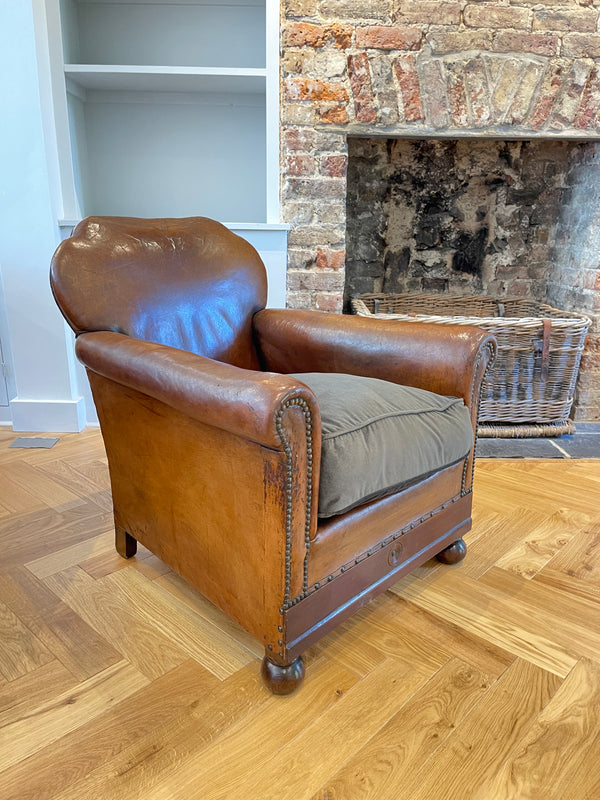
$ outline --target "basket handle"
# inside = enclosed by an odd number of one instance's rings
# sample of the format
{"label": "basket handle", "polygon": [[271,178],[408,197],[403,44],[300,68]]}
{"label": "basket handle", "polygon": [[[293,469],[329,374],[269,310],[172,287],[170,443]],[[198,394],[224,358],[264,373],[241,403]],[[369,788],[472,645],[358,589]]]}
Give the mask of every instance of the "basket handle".
{"label": "basket handle", "polygon": [[552,326],[552,320],[546,317],[543,321],[543,340],[542,349],[541,372],[541,379],[545,381],[548,377],[549,371],[550,345]]}

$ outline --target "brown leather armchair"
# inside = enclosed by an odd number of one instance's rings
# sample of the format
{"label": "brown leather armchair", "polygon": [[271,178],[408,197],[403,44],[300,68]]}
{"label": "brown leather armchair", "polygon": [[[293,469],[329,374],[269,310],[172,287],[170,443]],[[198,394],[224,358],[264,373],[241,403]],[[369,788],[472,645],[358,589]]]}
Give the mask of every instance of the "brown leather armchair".
{"label": "brown leather armchair", "polygon": [[[463,535],[470,527],[474,445],[480,386],[494,354],[494,340],[482,329],[381,321],[309,311],[266,309],[266,274],[256,250],[220,224],[204,218],[152,219],[95,217],[84,220],[57,250],[51,266],[51,284],[57,303],[76,334],[76,353],[87,369],[105,443],[110,472],[118,553],[127,558],[135,555],[138,540],[264,644],[263,678],[275,693],[288,693],[302,681],[302,651],[409,571],[434,556],[451,564],[465,556]],[[422,424],[420,403],[427,405]]]}

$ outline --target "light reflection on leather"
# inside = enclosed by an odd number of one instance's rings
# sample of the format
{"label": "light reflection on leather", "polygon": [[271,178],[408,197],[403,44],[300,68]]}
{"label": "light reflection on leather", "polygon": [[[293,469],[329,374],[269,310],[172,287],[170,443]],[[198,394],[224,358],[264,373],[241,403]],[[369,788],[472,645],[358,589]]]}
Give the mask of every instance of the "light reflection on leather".
{"label": "light reflection on leather", "polygon": [[60,244],[52,266],[52,284],[56,300],[76,333],[104,330],[117,331],[136,338],[174,347],[245,368],[257,368],[258,362],[251,335],[252,316],[266,304],[266,275],[264,266],[253,247],[218,223],[204,218],[154,220],[101,217],[91,217],[79,223],[71,238]]}
{"label": "light reflection on leather", "polygon": [[[161,292],[147,297],[131,317],[128,333],[134,337],[178,348],[218,360],[229,360],[227,354],[236,351],[236,341],[242,330],[246,339],[249,322],[248,310],[253,308],[256,301],[250,286],[244,283],[239,273],[211,282],[210,286],[168,287],[161,287]],[[210,293],[211,303],[204,303],[203,298]],[[199,292],[198,288],[204,288],[205,292]]]}

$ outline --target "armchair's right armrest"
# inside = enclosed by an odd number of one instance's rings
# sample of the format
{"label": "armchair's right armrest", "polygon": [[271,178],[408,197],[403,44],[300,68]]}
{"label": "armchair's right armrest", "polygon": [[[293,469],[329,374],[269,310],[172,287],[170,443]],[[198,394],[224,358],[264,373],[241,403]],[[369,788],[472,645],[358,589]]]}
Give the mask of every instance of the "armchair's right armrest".
{"label": "armchair's right armrest", "polygon": [[308,388],[292,377],[243,369],[171,347],[131,338],[123,334],[109,331],[81,333],[76,342],[76,354],[88,369],[121,385],[150,396],[193,418],[267,447],[280,450],[282,446],[276,427],[277,416],[285,401],[296,397],[305,399],[316,411],[316,400]]}
{"label": "armchair's right armrest", "polygon": [[342,372],[373,377],[428,390],[439,394],[461,397],[467,406],[473,408],[485,370],[495,354],[495,341],[492,335],[480,328],[467,326],[451,326],[333,314],[308,310],[268,309],[257,313],[254,318],[254,331],[265,367],[278,372]]}

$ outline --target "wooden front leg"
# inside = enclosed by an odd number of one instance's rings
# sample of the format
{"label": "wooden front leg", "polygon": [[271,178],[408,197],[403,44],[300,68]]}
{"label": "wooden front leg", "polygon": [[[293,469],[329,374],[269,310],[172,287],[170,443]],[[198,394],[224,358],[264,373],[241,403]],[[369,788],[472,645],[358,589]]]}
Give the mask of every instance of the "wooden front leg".
{"label": "wooden front leg", "polygon": [[117,526],[115,530],[115,544],[117,552],[123,557],[127,559],[132,557],[136,554],[137,548],[137,540],[122,528]]}

